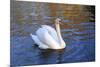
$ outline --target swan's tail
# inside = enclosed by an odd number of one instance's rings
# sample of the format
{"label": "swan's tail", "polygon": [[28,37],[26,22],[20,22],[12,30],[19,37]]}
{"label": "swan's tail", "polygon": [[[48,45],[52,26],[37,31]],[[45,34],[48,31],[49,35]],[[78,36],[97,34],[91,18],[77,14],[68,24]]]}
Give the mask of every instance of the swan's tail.
{"label": "swan's tail", "polygon": [[31,36],[34,41],[36,37],[36,35],[33,35],[31,32],[30,36]]}
{"label": "swan's tail", "polygon": [[30,34],[31,38],[33,35],[31,32]]}
{"label": "swan's tail", "polygon": [[37,36],[32,34],[32,32],[30,35],[33,41],[37,44]]}

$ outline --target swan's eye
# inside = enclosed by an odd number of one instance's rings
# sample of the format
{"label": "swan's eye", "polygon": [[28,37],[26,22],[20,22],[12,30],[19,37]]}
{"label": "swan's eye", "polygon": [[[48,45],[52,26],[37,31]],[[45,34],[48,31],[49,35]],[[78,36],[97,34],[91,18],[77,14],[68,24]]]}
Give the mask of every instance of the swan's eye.
{"label": "swan's eye", "polygon": [[60,19],[59,22],[62,22]]}

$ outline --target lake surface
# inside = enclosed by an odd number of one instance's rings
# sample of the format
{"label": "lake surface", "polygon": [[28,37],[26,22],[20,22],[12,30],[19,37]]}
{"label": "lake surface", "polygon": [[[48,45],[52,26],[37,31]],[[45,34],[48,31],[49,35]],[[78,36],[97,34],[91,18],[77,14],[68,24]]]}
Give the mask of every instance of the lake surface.
{"label": "lake surface", "polygon": [[[33,65],[51,64],[67,63],[84,62],[95,61],[95,15],[94,10],[95,12],[95,8],[94,6],[82,5],[78,5],[62,4],[58,4],[52,3],[54,4],[47,3],[29,2],[12,1],[11,8],[11,30],[10,28],[11,35],[10,39],[11,49],[11,66],[16,66]],[[29,34],[31,33],[35,34],[35,31],[43,24],[49,25],[53,27],[54,27],[53,22],[54,24],[54,19],[58,17],[60,17],[63,21],[63,25],[61,25],[61,32],[65,42],[66,42],[66,48],[61,50],[44,50],[37,47]],[[60,8],[57,8],[58,7]]]}

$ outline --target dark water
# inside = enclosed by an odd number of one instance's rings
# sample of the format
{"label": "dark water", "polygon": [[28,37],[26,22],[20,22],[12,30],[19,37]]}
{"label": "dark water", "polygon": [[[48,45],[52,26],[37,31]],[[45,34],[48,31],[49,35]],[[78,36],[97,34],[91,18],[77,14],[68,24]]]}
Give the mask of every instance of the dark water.
{"label": "dark water", "polygon": [[[95,25],[94,6],[78,5],[71,5],[55,4],[41,3],[23,2],[12,2],[11,7],[11,41],[11,65],[14,66],[32,65],[49,64],[67,63],[81,62],[85,62],[94,61],[95,59]],[[65,49],[61,50],[47,50],[39,49],[38,46],[35,45],[34,42],[29,35],[31,33],[35,34],[35,31],[39,28],[41,24],[46,24],[54,27],[53,23],[50,23],[57,17],[58,17],[62,18],[63,22],[63,25],[61,25],[61,29],[62,35],[66,44],[67,45]],[[56,7],[59,6],[59,8]]]}

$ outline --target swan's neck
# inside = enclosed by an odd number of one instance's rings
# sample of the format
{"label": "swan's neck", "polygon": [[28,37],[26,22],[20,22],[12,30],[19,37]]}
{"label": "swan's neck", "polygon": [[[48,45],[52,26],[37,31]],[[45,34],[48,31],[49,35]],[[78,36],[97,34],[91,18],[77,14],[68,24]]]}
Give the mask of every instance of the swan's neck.
{"label": "swan's neck", "polygon": [[60,27],[59,23],[55,23],[55,25],[56,29],[59,42],[62,47],[63,45],[62,41],[63,41],[61,34]]}

